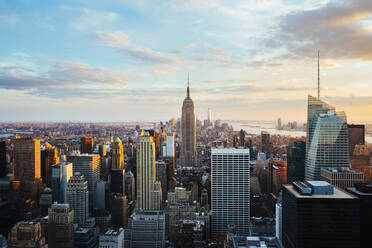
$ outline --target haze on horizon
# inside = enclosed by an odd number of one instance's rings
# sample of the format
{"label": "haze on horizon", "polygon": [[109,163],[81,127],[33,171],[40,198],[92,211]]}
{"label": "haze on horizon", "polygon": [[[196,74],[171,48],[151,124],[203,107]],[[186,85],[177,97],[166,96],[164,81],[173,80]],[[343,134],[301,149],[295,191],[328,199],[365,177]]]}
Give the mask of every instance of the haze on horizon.
{"label": "haze on horizon", "polygon": [[191,95],[195,103],[197,115],[200,119],[206,118],[208,107],[213,110],[213,119],[260,120],[275,120],[280,117],[284,120],[304,122],[306,116],[307,94],[316,95],[317,73],[317,49],[321,54],[321,98],[337,108],[346,112],[349,122],[372,122],[372,2],[368,0],[305,0],[250,0],[224,1],[209,0],[151,1],[89,0],[40,1],[18,0],[14,1],[0,0],[0,121],[142,121],[165,120],[180,116],[182,102],[186,93],[187,73],[190,73]]}

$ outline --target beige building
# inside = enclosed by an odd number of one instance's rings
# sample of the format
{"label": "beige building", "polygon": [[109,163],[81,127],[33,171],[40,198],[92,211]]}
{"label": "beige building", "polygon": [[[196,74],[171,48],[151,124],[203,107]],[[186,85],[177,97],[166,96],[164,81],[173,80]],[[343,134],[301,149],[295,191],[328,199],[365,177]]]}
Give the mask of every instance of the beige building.
{"label": "beige building", "polygon": [[155,152],[155,144],[153,138],[148,133],[143,136],[139,136],[137,143],[137,208],[140,208],[144,210],[157,210],[161,208],[161,186],[160,182],[156,181],[156,175]]}
{"label": "beige building", "polygon": [[116,137],[114,142],[113,142],[111,146],[112,158],[112,169],[124,169],[124,154],[122,140],[121,142],[120,138]]}
{"label": "beige building", "polygon": [[322,168],[321,171],[321,178],[329,183],[334,185],[342,189],[345,189],[349,187],[354,187],[355,184],[362,183],[364,182],[364,174],[360,171],[355,170],[348,167],[339,167],[341,168],[334,167],[331,167],[327,168]]}

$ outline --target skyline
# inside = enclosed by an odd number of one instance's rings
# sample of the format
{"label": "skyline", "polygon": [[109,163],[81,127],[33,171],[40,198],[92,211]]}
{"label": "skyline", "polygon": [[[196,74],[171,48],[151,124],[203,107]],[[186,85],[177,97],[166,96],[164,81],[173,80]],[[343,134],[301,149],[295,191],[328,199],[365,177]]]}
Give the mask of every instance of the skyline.
{"label": "skyline", "polygon": [[206,1],[196,0],[172,2],[163,0],[122,2],[117,0],[99,1],[16,1],[0,0],[0,31],[4,34],[0,42],[0,122],[15,121],[63,121],[90,122],[151,121],[167,120],[173,117],[180,118],[182,102],[186,94],[187,74],[190,73],[190,88],[198,119],[206,119],[208,108],[212,109],[213,119],[274,121],[279,117],[285,120],[304,122],[306,118],[307,94],[317,96],[317,51],[320,50],[320,67],[321,99],[346,112],[349,123],[354,122],[372,123],[372,92],[371,86],[372,50],[372,2],[367,0],[357,1],[297,1],[293,0],[271,1]]}

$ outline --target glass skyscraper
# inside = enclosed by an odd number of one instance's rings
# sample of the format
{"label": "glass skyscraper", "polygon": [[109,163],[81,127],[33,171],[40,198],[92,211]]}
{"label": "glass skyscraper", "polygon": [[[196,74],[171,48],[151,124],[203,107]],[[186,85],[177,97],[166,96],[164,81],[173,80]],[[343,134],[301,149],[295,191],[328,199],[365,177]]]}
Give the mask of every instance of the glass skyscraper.
{"label": "glass skyscraper", "polygon": [[346,116],[344,112],[336,112],[335,108],[322,101],[311,96],[309,96],[308,115],[307,140],[307,151],[306,155],[305,176],[306,180],[320,180],[320,169],[324,167],[349,167],[349,158],[348,135]]}

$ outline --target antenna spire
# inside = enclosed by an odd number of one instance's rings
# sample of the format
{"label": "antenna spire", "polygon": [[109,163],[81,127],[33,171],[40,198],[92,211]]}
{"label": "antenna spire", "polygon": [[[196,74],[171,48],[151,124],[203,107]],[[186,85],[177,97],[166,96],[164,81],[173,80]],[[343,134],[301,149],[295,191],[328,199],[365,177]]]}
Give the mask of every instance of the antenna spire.
{"label": "antenna spire", "polygon": [[187,87],[187,98],[190,98],[190,94],[189,83],[189,74],[188,72],[188,76]]}
{"label": "antenna spire", "polygon": [[318,49],[318,98],[320,101],[320,62],[319,64],[320,57],[320,53]]}

